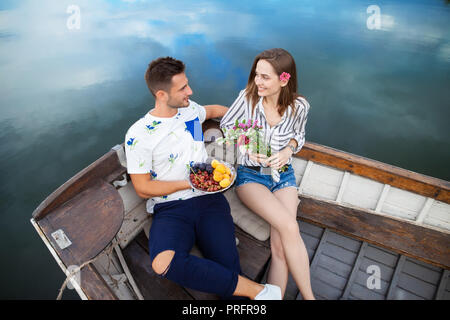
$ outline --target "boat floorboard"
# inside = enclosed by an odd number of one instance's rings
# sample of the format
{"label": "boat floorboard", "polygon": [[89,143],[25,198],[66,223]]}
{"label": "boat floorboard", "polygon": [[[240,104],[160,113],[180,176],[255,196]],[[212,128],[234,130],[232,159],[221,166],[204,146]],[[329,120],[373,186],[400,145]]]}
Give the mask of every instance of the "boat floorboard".
{"label": "boat floorboard", "polygon": [[[173,282],[157,275],[152,269],[148,251],[148,241],[143,230],[123,251],[124,257],[137,285],[145,299],[160,300],[214,300],[220,298],[216,295],[202,292],[187,288],[184,288]],[[264,274],[270,255],[270,250],[268,246],[268,242],[262,242],[255,239],[241,230],[240,228],[236,227],[236,236],[239,240],[238,250],[240,258],[241,267],[243,275],[255,281],[260,282]]]}
{"label": "boat floorboard", "polygon": [[[316,298],[329,300],[346,299],[383,300],[416,298],[423,299],[449,299],[450,282],[448,278],[448,271],[395,253],[362,241],[348,237],[334,231],[303,221],[299,220],[300,231],[307,250],[310,262],[312,287]],[[157,276],[152,269],[148,253],[148,239],[142,231],[123,251],[127,263],[145,299],[157,299],[210,300],[219,299],[216,295],[205,293],[182,287],[166,279]],[[239,240],[238,250],[243,275],[255,281],[265,283],[270,259],[269,241],[262,242],[255,239],[236,226],[236,236]],[[301,295],[290,274],[284,299],[289,300],[302,299]]]}

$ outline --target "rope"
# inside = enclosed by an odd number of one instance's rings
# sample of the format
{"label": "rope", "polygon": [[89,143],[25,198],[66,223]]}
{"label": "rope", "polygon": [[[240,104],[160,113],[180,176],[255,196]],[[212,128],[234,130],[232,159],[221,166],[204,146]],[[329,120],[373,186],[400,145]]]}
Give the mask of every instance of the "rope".
{"label": "rope", "polygon": [[[88,265],[98,259],[101,255],[102,254],[98,254],[97,257],[96,257],[85,262],[78,267],[72,270],[67,276],[60,289],[59,288],[59,293],[56,299],[57,300],[61,300],[62,296],[63,293],[67,285],[67,284],[74,275],[81,271],[82,268]],[[109,259],[109,262],[111,262],[111,258],[110,255],[113,249],[117,243],[118,242],[113,240],[109,245],[109,247],[102,252],[106,253]]]}

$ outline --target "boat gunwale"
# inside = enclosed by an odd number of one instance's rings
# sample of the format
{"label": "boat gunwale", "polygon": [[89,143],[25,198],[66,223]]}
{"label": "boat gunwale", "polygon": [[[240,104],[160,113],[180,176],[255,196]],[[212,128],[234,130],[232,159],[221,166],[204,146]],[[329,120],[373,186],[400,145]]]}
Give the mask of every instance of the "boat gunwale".
{"label": "boat gunwale", "polygon": [[427,197],[450,204],[450,182],[445,180],[429,176],[392,165],[368,158],[360,156],[354,154],[315,143],[306,141],[300,152],[293,155],[304,160],[310,160],[316,163],[324,165],[352,173],[385,184],[418,194]]}

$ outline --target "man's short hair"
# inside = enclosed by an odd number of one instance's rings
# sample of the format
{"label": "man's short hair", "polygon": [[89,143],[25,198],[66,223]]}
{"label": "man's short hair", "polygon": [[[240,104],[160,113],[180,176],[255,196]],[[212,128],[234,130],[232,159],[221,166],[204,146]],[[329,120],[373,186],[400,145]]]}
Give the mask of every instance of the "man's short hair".
{"label": "man's short hair", "polygon": [[150,63],[145,75],[145,79],[148,87],[153,96],[156,97],[156,91],[163,90],[169,92],[171,86],[172,76],[185,72],[185,66],[183,62],[175,59],[171,57],[160,57]]}

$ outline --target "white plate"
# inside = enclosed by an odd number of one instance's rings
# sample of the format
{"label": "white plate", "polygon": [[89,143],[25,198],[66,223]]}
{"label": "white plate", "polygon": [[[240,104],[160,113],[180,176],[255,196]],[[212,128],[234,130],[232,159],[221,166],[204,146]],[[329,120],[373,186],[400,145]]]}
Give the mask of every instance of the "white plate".
{"label": "white plate", "polygon": [[230,169],[231,173],[230,174],[231,181],[230,185],[225,188],[215,191],[210,191],[212,192],[202,190],[197,188],[193,186],[192,182],[190,179],[190,175],[192,172],[191,170],[189,171],[188,178],[189,183],[191,187],[199,191],[203,192],[207,194],[212,194],[226,191],[228,189],[234,184],[237,175],[234,167],[230,164],[226,162],[220,161],[221,164],[223,164]]}

